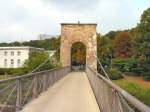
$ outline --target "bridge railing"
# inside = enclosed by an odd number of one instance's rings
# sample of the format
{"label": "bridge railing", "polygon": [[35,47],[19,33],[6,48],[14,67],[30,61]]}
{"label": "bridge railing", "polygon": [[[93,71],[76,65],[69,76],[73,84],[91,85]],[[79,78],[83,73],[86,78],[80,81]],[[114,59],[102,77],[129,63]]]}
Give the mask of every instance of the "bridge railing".
{"label": "bridge railing", "polygon": [[69,72],[70,72],[70,67],[65,67],[61,68],[50,70],[38,72],[16,77],[4,80],[0,80],[0,112],[15,112],[21,110],[25,104],[26,104],[31,100],[37,97],[38,97],[38,95],[44,91],[49,87],[51,86],[57,81],[63,77]]}
{"label": "bridge railing", "polygon": [[101,112],[150,112],[150,108],[125,91],[116,85],[110,80],[101,75],[95,70],[89,67],[87,67],[86,71],[88,75],[89,80],[98,104]]}

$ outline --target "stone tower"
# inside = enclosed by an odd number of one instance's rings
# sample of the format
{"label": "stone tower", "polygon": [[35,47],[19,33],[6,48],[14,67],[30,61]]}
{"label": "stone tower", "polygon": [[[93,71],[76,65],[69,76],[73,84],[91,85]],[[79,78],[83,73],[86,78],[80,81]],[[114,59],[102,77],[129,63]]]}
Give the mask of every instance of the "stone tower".
{"label": "stone tower", "polygon": [[62,23],[61,26],[61,42],[60,55],[60,59],[62,66],[70,66],[71,64],[71,48],[74,43],[79,42],[83,43],[86,47],[86,65],[88,65],[95,69],[97,69],[97,61],[95,55],[97,55],[97,43],[96,32],[96,28],[97,24],[93,24],[89,23],[87,24],[83,24],[77,23],[79,24],[71,23]]}

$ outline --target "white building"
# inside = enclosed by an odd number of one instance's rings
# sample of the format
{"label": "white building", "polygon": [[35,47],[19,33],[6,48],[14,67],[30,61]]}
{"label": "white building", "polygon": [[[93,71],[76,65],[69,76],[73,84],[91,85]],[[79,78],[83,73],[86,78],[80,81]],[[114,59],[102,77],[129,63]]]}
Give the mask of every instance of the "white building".
{"label": "white building", "polygon": [[31,47],[25,46],[20,47],[14,46],[16,47],[0,47],[0,68],[15,68],[22,67],[24,63],[29,57],[29,53],[33,51],[44,51],[44,49]]}

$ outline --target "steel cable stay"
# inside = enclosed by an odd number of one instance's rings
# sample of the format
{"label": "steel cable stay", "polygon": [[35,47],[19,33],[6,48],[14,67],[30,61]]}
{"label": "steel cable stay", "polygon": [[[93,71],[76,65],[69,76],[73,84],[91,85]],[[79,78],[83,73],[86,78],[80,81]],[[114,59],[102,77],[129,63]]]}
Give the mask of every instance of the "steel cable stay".
{"label": "steel cable stay", "polygon": [[32,89],[34,82],[32,81],[30,85],[29,83],[29,86],[27,87],[29,87],[25,95],[24,96],[24,100],[22,101],[22,105],[24,105],[31,91],[30,90]]}
{"label": "steel cable stay", "polygon": [[15,85],[17,83],[15,82],[13,83],[8,85],[4,88],[0,90],[0,94],[4,92]]}
{"label": "steel cable stay", "polygon": [[15,84],[15,85],[8,96],[8,97],[4,103],[1,109],[0,108],[0,112],[4,112],[3,111],[11,97],[17,86],[17,84]]}

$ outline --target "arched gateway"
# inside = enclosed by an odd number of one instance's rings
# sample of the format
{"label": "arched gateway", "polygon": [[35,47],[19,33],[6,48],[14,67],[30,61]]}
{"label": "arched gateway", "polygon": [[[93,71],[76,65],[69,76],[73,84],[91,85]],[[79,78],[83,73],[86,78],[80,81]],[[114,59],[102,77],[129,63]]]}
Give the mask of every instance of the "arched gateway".
{"label": "arched gateway", "polygon": [[79,42],[83,43],[86,47],[86,65],[88,65],[95,69],[97,69],[97,61],[95,56],[97,52],[97,43],[96,32],[96,28],[97,24],[82,24],[66,23],[62,23],[61,26],[61,44],[60,55],[60,59],[62,66],[70,66],[71,64],[71,48],[74,43]]}

